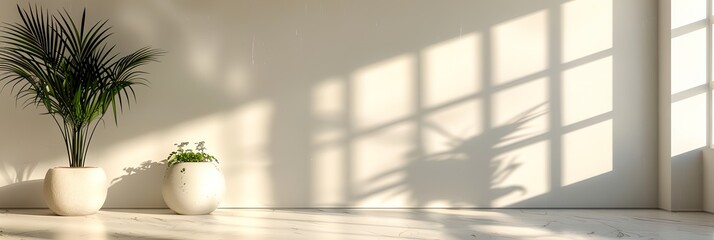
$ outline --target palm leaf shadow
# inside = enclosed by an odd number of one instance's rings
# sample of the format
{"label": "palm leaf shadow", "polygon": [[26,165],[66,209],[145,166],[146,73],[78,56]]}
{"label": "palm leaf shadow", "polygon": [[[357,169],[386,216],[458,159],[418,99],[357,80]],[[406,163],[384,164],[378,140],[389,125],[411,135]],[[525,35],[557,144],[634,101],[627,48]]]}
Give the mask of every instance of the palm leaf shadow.
{"label": "palm leaf shadow", "polygon": [[[430,154],[417,154],[424,149],[416,149],[409,154],[409,162],[402,168],[384,172],[366,180],[365,186],[374,186],[400,177],[401,181],[394,181],[390,184],[384,184],[369,191],[354,196],[353,200],[360,201],[378,195],[383,196],[388,199],[406,193],[410,195],[411,205],[417,207],[423,207],[435,202],[447,202],[452,207],[465,206],[492,207],[495,201],[505,196],[513,194],[526,194],[529,189],[520,185],[505,185],[507,181],[522,165],[524,160],[516,155],[503,154],[509,150],[504,147],[513,142],[536,135],[527,128],[531,122],[546,115],[545,102],[530,109],[515,117],[506,124],[489,129],[480,134],[467,137],[460,137],[442,128],[437,122],[424,122],[424,129],[434,132],[450,140],[445,145],[449,146],[449,150]],[[471,191],[460,190],[464,184],[471,185]]]}

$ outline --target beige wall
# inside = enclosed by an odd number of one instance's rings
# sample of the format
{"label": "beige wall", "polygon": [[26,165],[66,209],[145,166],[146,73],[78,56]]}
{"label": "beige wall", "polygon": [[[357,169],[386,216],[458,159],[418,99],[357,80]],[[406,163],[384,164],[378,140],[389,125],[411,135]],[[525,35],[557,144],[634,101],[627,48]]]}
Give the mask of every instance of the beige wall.
{"label": "beige wall", "polygon": [[661,167],[660,172],[660,204],[661,208],[678,211],[703,210],[703,177],[702,149],[712,144],[712,124],[711,45],[711,20],[706,16],[711,16],[712,0],[685,0],[677,1],[661,0],[660,5],[660,89],[660,163]]}
{"label": "beige wall", "polygon": [[[220,158],[228,189],[221,207],[312,207],[316,206],[403,207],[657,207],[657,2],[643,0],[415,1],[69,1],[41,2],[47,9],[65,8],[77,15],[85,5],[92,20],[111,18],[115,41],[123,52],[149,44],[169,52],[160,63],[149,66],[151,87],[138,89],[139,102],[121,116],[117,128],[110,121],[97,132],[87,164],[103,167],[113,181],[105,207],[163,207],[159,189],[164,167],[161,163],[176,142],[206,140],[208,149]],[[49,118],[32,109],[17,109],[7,88],[0,97],[0,207],[42,207],[41,180],[49,167],[66,165],[60,137]],[[0,22],[15,22],[14,2],[4,1],[0,8]]]}

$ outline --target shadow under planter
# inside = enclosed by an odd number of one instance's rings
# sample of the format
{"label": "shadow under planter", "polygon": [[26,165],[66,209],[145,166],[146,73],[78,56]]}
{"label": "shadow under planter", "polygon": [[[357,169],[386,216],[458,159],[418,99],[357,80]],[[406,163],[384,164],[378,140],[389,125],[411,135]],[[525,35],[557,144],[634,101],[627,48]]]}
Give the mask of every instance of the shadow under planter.
{"label": "shadow under planter", "polygon": [[103,208],[168,208],[162,199],[161,188],[164,174],[166,170],[166,165],[165,161],[156,162],[149,160],[141,163],[139,167],[130,167],[124,168],[126,174],[112,180],[109,188],[107,198]]}

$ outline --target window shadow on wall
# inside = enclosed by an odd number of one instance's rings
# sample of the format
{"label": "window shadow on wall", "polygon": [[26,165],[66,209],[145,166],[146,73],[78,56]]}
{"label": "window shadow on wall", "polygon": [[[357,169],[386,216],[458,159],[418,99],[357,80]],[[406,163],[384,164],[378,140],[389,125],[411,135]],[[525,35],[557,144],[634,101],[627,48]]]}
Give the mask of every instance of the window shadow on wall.
{"label": "window shadow on wall", "polygon": [[366,184],[374,184],[398,175],[404,175],[403,180],[362,194],[354,197],[354,202],[379,194],[388,193],[391,197],[408,192],[411,206],[428,207],[433,202],[444,204],[440,207],[493,207],[493,202],[509,194],[525,195],[527,188],[518,184],[508,184],[507,180],[527,159],[517,156],[503,155],[503,144],[514,139],[533,136],[518,135],[529,121],[536,119],[546,114],[539,107],[523,114],[506,125],[500,126],[475,136],[463,139],[456,136],[452,136],[437,125],[426,124],[425,128],[439,132],[449,139],[449,150],[437,153],[422,155],[418,149],[410,153],[409,160],[405,167],[380,174],[369,179]]}

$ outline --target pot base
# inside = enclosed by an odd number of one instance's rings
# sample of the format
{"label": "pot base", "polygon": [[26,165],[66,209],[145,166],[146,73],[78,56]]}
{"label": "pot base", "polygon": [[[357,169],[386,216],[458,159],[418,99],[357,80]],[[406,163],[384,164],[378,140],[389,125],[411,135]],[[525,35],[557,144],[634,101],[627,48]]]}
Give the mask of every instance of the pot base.
{"label": "pot base", "polygon": [[44,184],[44,193],[45,201],[52,212],[58,215],[67,216],[81,216],[94,214],[102,207],[105,201],[107,193],[107,178],[103,169],[95,167],[82,167],[78,168],[62,167],[57,167],[48,170],[45,177]]}
{"label": "pot base", "polygon": [[179,214],[188,215],[197,215],[208,214],[214,211],[219,204],[223,196],[224,190],[224,179],[217,165],[211,162],[187,162],[185,163],[178,163],[172,166],[167,170],[162,187],[162,194],[165,202],[169,208]]}

